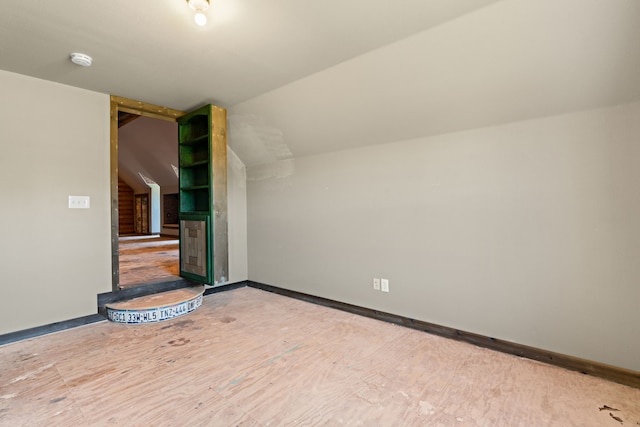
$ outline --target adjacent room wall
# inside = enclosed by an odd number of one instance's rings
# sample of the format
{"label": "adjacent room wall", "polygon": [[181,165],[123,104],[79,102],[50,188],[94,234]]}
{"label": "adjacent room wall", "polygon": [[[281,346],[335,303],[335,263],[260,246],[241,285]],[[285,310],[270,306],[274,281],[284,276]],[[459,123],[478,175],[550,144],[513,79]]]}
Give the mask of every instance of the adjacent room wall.
{"label": "adjacent room wall", "polygon": [[[111,291],[109,173],[109,96],[7,72],[0,71],[2,98],[0,105],[0,140],[2,147],[0,158],[0,192],[3,207],[0,211],[0,275],[0,334],[42,325],[96,313],[96,294]],[[68,195],[90,196],[90,209],[68,209]]]}
{"label": "adjacent room wall", "polygon": [[[290,175],[248,175],[249,276],[252,280],[621,367],[640,371],[640,353],[638,304],[640,294],[640,170],[636,163],[640,157],[640,103],[539,119],[470,131],[398,142],[295,159]],[[390,279],[390,293],[384,293],[372,289],[373,277]]]}

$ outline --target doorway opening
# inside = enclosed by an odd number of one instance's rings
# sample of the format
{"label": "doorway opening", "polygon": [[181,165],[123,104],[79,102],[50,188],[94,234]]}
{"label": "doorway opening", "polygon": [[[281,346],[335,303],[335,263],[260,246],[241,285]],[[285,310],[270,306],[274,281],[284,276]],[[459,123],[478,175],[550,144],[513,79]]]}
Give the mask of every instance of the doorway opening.
{"label": "doorway opening", "polygon": [[[139,286],[179,280],[179,249],[178,232],[171,195],[177,193],[177,169],[172,162],[178,163],[176,158],[165,162],[158,145],[153,145],[158,139],[158,135],[145,136],[142,141],[129,142],[118,130],[130,122],[159,122],[151,119],[162,119],[162,124],[173,122],[185,113],[180,111],[119,97],[111,96],[111,152],[111,201],[112,291]],[[146,154],[135,159],[127,159],[126,164],[121,164],[122,156],[131,155],[131,147],[137,144],[143,147],[148,144]],[[177,129],[172,138],[173,149],[177,157]],[[164,206],[164,200],[169,200],[168,206]],[[168,178],[173,173],[173,182]],[[136,120],[141,117],[146,119]]]}
{"label": "doorway opening", "polygon": [[[161,223],[161,212],[172,207],[161,204],[160,198],[162,187],[140,171],[139,174],[147,188],[143,188],[144,193],[133,195],[133,204],[130,198],[125,195],[133,190],[123,179],[119,177],[119,247],[119,259],[120,275],[119,288],[124,289],[173,280],[179,278],[179,242],[176,230],[171,224]],[[130,163],[137,163],[135,158],[128,159],[120,153],[119,160],[119,171],[131,168]],[[172,190],[177,184],[177,174],[172,182],[174,173],[172,168],[168,181],[166,176],[163,182]],[[119,137],[119,143],[125,146],[132,141]],[[129,226],[131,216],[128,212],[133,205],[133,226]],[[175,140],[177,135],[168,134],[169,141]],[[141,127],[138,132],[145,136],[145,127]],[[132,175],[130,169],[127,175]],[[155,145],[156,141],[149,142]],[[154,122],[149,122],[152,127]],[[167,225],[169,229],[164,230]]]}
{"label": "doorway opening", "polygon": [[[149,198],[148,194],[136,194],[134,198],[134,230],[136,234],[141,235],[145,235],[150,234],[149,223]],[[124,234],[120,230],[120,237],[122,238]]]}

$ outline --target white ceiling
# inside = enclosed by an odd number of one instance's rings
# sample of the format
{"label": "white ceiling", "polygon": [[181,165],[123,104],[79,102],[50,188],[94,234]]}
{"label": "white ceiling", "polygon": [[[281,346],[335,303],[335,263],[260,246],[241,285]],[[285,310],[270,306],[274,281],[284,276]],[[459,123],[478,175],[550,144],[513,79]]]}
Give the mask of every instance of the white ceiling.
{"label": "white ceiling", "polygon": [[[331,68],[233,106],[230,117],[235,131],[232,147],[248,165],[261,164],[269,157],[272,161],[345,149],[497,125],[510,122],[614,105],[640,100],[640,0],[502,0],[469,14],[341,63]],[[277,152],[268,148],[276,145]]]}
{"label": "white ceiling", "polygon": [[[230,146],[249,167],[306,155],[456,131],[640,100],[640,0],[324,0],[316,3],[298,0],[213,0],[207,27],[197,27],[184,0],[112,0],[106,1],[54,0],[0,2],[0,69],[187,111],[208,102],[229,108]],[[92,68],[81,68],[70,63],[67,55],[76,50],[95,57]]]}
{"label": "white ceiling", "polygon": [[[324,0],[317,2],[294,0],[212,0],[207,27],[199,27],[194,24],[192,11],[184,0],[110,0],[106,1],[53,0],[49,1],[0,1],[0,68],[11,71],[110,94],[118,95],[186,111],[209,102],[227,107],[389,43],[403,38],[489,4],[495,0]],[[95,64],[89,69],[82,69],[68,62],[69,53],[78,51],[91,55]]]}

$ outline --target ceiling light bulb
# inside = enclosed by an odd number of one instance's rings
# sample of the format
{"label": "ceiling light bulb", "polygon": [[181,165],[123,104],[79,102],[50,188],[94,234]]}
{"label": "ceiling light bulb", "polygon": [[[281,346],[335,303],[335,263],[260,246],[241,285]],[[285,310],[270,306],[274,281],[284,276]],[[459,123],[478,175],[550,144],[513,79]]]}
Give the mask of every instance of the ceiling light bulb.
{"label": "ceiling light bulb", "polygon": [[197,25],[202,26],[204,26],[207,22],[207,18],[205,14],[203,12],[199,11],[195,14],[194,19]]}
{"label": "ceiling light bulb", "polygon": [[209,0],[187,0],[189,7],[196,12],[194,19],[197,25],[203,26],[207,23],[207,18],[204,12],[208,9],[210,5]]}

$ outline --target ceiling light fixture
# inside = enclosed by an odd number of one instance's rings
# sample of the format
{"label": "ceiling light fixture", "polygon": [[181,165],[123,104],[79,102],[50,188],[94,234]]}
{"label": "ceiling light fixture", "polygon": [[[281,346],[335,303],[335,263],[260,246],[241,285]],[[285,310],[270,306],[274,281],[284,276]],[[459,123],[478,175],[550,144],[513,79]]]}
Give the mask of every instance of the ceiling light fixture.
{"label": "ceiling light fixture", "polygon": [[204,12],[209,8],[210,4],[209,0],[187,0],[188,5],[196,12],[194,19],[197,25],[203,26],[207,23],[207,18]]}
{"label": "ceiling light fixture", "polygon": [[81,66],[88,67],[92,65],[92,59],[93,58],[88,55],[81,53],[71,53],[70,55],[70,59],[73,63]]}

